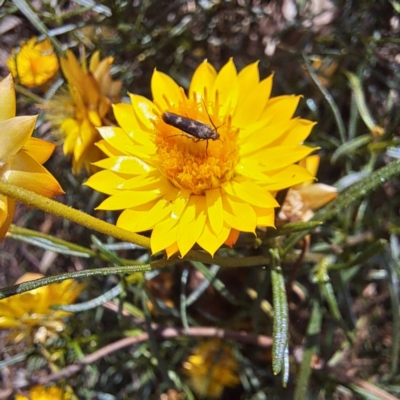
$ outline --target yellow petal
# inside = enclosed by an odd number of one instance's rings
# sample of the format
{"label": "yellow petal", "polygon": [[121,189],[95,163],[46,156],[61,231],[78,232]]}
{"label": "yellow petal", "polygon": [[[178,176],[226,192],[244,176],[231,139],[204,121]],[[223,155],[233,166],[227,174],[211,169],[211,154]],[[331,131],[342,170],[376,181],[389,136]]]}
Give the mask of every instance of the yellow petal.
{"label": "yellow petal", "polygon": [[154,190],[150,191],[143,192],[139,191],[135,192],[132,191],[120,193],[112,195],[102,202],[96,209],[103,210],[118,210],[136,207],[148,203],[161,197],[163,193],[159,190]]}
{"label": "yellow petal", "polygon": [[274,227],[275,225],[275,209],[273,208],[262,208],[255,206],[253,206],[254,211],[256,212],[257,218],[257,226],[268,227]]}
{"label": "yellow petal", "polygon": [[53,152],[56,146],[55,144],[38,138],[31,137],[24,143],[23,150],[27,152],[31,157],[41,164],[45,163],[49,159]]}
{"label": "yellow petal", "polygon": [[[278,146],[276,147],[268,147],[260,150],[252,155],[252,158],[259,161],[262,166],[263,172],[271,171],[286,167],[287,165],[292,164],[299,161],[303,159],[316,150],[317,149],[304,146],[291,147],[285,146]],[[274,176],[273,178],[275,181],[276,179]]]}
{"label": "yellow petal", "polygon": [[130,94],[132,104],[135,114],[140,126],[144,129],[148,131],[147,134],[154,131],[154,126],[153,122],[157,118],[155,114],[155,107],[154,103],[143,96],[135,95]]}
{"label": "yellow petal", "polygon": [[191,196],[191,197],[179,221],[177,240],[178,247],[182,257],[184,257],[197,241],[204,229],[206,221],[206,201],[204,196]]}
{"label": "yellow petal", "polygon": [[134,110],[131,104],[123,103],[113,104],[112,106],[114,115],[116,120],[118,124],[122,129],[125,132],[132,137],[133,132],[139,127]]}
{"label": "yellow petal", "polygon": [[268,103],[260,119],[262,119],[268,116],[271,117],[270,123],[272,124],[282,122],[280,121],[288,120],[293,117],[295,111],[296,111],[299,101],[302,96],[298,96],[290,95],[292,96],[285,95],[283,96],[278,96],[271,99]]}
{"label": "yellow petal", "polygon": [[14,199],[8,198],[6,196],[0,195],[0,241],[2,241],[6,234],[14,216],[15,212],[16,204]]}
{"label": "yellow petal", "polygon": [[[107,156],[110,157],[124,155],[124,152],[121,150],[117,149],[109,144],[105,140],[101,140],[95,143],[95,144],[101,151],[103,153]],[[98,128],[99,130],[102,128]]]}
{"label": "yellow petal", "polygon": [[16,113],[16,102],[14,84],[11,74],[10,74],[0,82],[0,122],[15,117]]}
{"label": "yellow petal", "polygon": [[248,203],[236,200],[232,197],[228,195],[224,195],[222,199],[223,199],[224,212],[224,220],[227,225],[238,230],[246,232],[250,232],[254,233],[256,228],[257,218],[256,214],[252,206]]}
{"label": "yellow petal", "polygon": [[219,234],[215,234],[213,229],[210,224],[210,220],[207,220],[203,231],[199,238],[198,237],[197,243],[205,250],[212,255],[213,257],[215,253],[227,239],[229,235],[231,229],[225,224],[223,226]]}
{"label": "yellow petal", "polygon": [[303,166],[314,176],[316,176],[318,171],[320,160],[320,156],[318,155],[314,155],[307,157],[304,161],[304,165],[302,162],[301,165]]}
{"label": "yellow petal", "polygon": [[259,71],[258,67],[259,61],[254,62],[245,67],[239,72],[238,77],[240,92],[238,103],[240,106],[248,97],[249,93],[253,91],[253,90],[259,83]]}
{"label": "yellow petal", "polygon": [[20,117],[15,117],[4,121],[0,121],[0,161],[4,161],[18,152],[30,137],[34,129],[37,117],[35,116],[22,116]]}
{"label": "yellow petal", "polygon": [[41,165],[29,155],[23,152],[19,152],[14,158],[8,170],[4,175],[8,183],[22,187],[49,198],[64,193],[61,187],[55,178]]}
{"label": "yellow petal", "polygon": [[93,175],[89,177],[89,179],[83,184],[92,188],[98,191],[109,195],[118,193],[118,186],[125,182],[125,178],[124,178],[117,174],[111,171],[106,170],[100,171]]}
{"label": "yellow petal", "polygon": [[137,151],[136,147],[131,138],[127,135],[125,131],[120,128],[116,127],[102,127],[98,129],[100,134],[103,139],[107,141],[108,144],[117,149],[123,149],[125,154],[134,155]]}
{"label": "yellow petal", "polygon": [[251,161],[253,160],[247,158],[243,158],[241,163],[238,163],[235,168],[235,173],[237,176],[241,176],[249,178],[253,180],[258,181],[265,183],[274,183],[275,181],[261,171],[260,162],[256,161]]}
{"label": "yellow petal", "polygon": [[153,254],[165,249],[170,246],[176,243],[178,227],[178,224],[171,225],[171,220],[167,219],[157,224],[154,228],[151,235],[151,249]]}
{"label": "yellow petal", "polygon": [[232,58],[222,67],[222,68],[218,74],[212,91],[211,93],[210,100],[215,101],[213,100],[217,98],[214,96],[218,96],[218,102],[220,106],[219,111],[219,115],[224,115],[234,111],[237,105],[238,100],[239,96],[239,84],[237,75],[237,71]]}
{"label": "yellow petal", "polygon": [[104,159],[93,164],[98,167],[116,172],[123,173],[129,175],[135,175],[152,172],[154,168],[148,165],[148,164],[136,157],[128,156],[118,156]]}
{"label": "yellow petal", "polygon": [[147,209],[146,212],[143,212],[139,215],[136,209],[130,209],[126,210],[122,213],[118,219],[117,225],[123,228],[136,232],[147,231],[145,230],[153,229],[154,226],[164,220],[170,214],[172,206],[166,199],[160,199],[152,205],[146,205]]}
{"label": "yellow petal", "polygon": [[[251,125],[256,129],[247,127],[245,128],[246,134],[241,136],[241,141],[240,153],[242,157],[248,157],[252,154],[275,142],[282,136],[293,128],[294,124],[293,119],[288,121],[284,121],[280,123],[271,125],[271,124],[260,126],[258,130],[256,124]],[[296,144],[297,145],[301,142],[297,141]],[[250,128],[252,131],[250,133]]]}
{"label": "yellow petal", "polygon": [[153,173],[137,175],[130,178],[126,176],[127,179],[119,185],[118,189],[123,190],[134,190],[132,191],[141,190],[149,190],[156,189],[163,185],[166,186],[165,176],[164,178],[157,169],[152,172]]}
{"label": "yellow petal", "polygon": [[216,235],[220,234],[223,227],[223,208],[222,195],[220,189],[215,189],[207,190],[206,193],[207,211],[209,224],[212,229]]}
{"label": "yellow petal", "polygon": [[[167,75],[159,71],[155,70],[152,76],[151,83],[151,87],[153,99],[155,104],[159,105],[162,109],[166,109],[170,108],[170,105],[179,105],[182,98],[181,91],[179,87],[174,80]],[[167,97],[168,101],[165,101]]]}
{"label": "yellow petal", "polygon": [[165,251],[167,255],[168,260],[172,255],[173,255],[177,253],[179,250],[177,243],[173,243],[173,244],[165,248]]}
{"label": "yellow petal", "polygon": [[195,94],[197,94],[203,97],[205,93],[204,92],[204,88],[208,88],[213,87],[217,74],[213,66],[205,59],[197,68],[194,73],[190,84],[189,93],[189,98],[194,98]]}
{"label": "yellow petal", "polygon": [[[304,168],[300,166],[296,165],[289,165],[289,166],[278,172],[273,175],[273,177],[276,183],[266,185],[263,187],[269,191],[278,191],[288,187],[290,187],[309,180],[314,179],[314,177]],[[268,205],[265,206],[268,207]]]}
{"label": "yellow petal", "polygon": [[247,180],[239,181],[233,180],[223,185],[223,189],[230,195],[239,199],[244,202],[246,202],[260,207],[269,208],[279,207],[279,204],[269,191],[262,187],[251,182]]}
{"label": "yellow petal", "polygon": [[270,75],[269,77],[263,80],[248,94],[247,98],[243,100],[241,104],[239,104],[237,109],[233,117],[232,122],[234,126],[244,126],[255,122],[259,120],[269,100],[270,95],[272,88],[273,79],[273,75]]}
{"label": "yellow petal", "polygon": [[305,141],[310,134],[312,130],[316,123],[311,121],[297,118],[292,120],[293,124],[291,128],[273,144],[279,145],[288,146],[294,146]]}

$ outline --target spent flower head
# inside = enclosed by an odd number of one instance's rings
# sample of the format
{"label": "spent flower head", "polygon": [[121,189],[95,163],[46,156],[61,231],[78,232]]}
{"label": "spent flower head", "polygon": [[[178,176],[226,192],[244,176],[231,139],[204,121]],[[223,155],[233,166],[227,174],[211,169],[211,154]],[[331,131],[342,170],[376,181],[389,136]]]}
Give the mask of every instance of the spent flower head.
{"label": "spent flower head", "polygon": [[[66,280],[62,282],[50,284],[24,293],[19,294],[0,300],[0,329],[10,329],[12,338],[17,342],[28,337],[35,342],[44,342],[46,338],[54,334],[63,330],[65,325],[62,319],[71,314],[67,312],[59,310],[53,310],[50,306],[57,305],[73,304],[85,286],[73,280]],[[16,284],[43,278],[43,275],[35,273],[27,273],[17,280]]]}
{"label": "spent flower head", "polygon": [[193,353],[183,364],[184,372],[189,378],[190,386],[199,394],[205,398],[220,398],[221,394],[225,387],[236,387],[240,382],[238,374],[238,362],[233,356],[231,347],[217,339],[205,341],[194,349]]}
{"label": "spent flower head", "polygon": [[89,173],[95,170],[91,164],[104,156],[102,152],[93,144],[100,139],[97,127],[110,124],[108,117],[112,102],[118,102],[122,81],[112,81],[110,71],[113,61],[112,56],[101,60],[99,52],[95,52],[90,59],[89,66],[84,58],[81,66],[72,51],[68,50],[60,60],[62,70],[68,84],[68,91],[61,92],[48,102],[44,107],[47,112],[47,118],[60,132],[64,140],[63,150],[65,155],[72,154],[73,172],[77,174],[81,172],[83,166]]}
{"label": "spent flower head", "polygon": [[[279,220],[287,222],[305,222],[310,220],[314,214],[313,210],[320,208],[337,197],[337,188],[321,183],[314,183],[314,179],[295,186],[291,188],[288,192],[284,202],[278,215]],[[312,155],[301,161],[299,165],[303,165],[315,178],[317,174],[320,158],[318,155]]]}
{"label": "spent flower head", "polygon": [[13,49],[12,53],[7,62],[7,65],[13,77],[19,81],[23,85],[27,87],[35,87],[43,85],[51,80],[59,70],[59,63],[53,47],[49,39],[38,42],[38,38],[34,37],[25,42],[21,42],[21,49]]}
{"label": "spent flower head", "polygon": [[274,209],[279,205],[275,198],[276,192],[314,178],[309,172],[297,163],[315,150],[302,144],[315,123],[293,116],[301,96],[270,97],[273,75],[260,81],[257,63],[251,64],[238,73],[232,59],[218,73],[206,60],[197,68],[191,82],[188,95],[166,74],[155,70],[151,83],[153,102],[139,95],[130,95],[132,104],[118,104],[114,106],[114,114],[120,127],[104,127],[99,129],[102,139],[97,145],[109,157],[94,164],[104,169],[91,177],[86,184],[110,196],[97,208],[105,210],[123,210],[116,224],[120,227],[135,232],[151,230],[151,246],[153,253],[166,249],[168,256],[178,252],[184,256],[196,243],[212,255],[222,244],[233,245],[237,239],[240,231],[255,233],[257,226],[274,227]]}
{"label": "spent flower head", "polygon": [[[55,144],[36,138],[31,137],[36,121],[37,116],[24,116],[16,117],[16,104],[14,84],[10,75],[0,82],[0,180],[32,191],[47,197],[52,197],[64,193],[61,187],[54,177],[41,165],[50,157],[54,150]],[[4,238],[14,215],[15,207],[15,200],[0,194],[0,241]]]}

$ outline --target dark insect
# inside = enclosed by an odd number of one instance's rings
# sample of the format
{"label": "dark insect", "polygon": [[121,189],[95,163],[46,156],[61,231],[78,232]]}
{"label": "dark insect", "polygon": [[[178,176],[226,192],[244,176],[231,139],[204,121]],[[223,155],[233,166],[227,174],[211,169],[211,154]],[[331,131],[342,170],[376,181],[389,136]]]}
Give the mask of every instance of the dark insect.
{"label": "dark insect", "polygon": [[[220,134],[216,131],[217,127],[214,126],[214,130],[210,125],[204,123],[187,117],[183,117],[179,115],[169,112],[165,112],[162,114],[162,118],[165,123],[179,129],[189,135],[194,139],[197,139],[196,142],[206,140],[206,154],[208,147],[208,142],[210,139],[214,141],[216,140],[220,140]],[[174,136],[183,136],[181,135],[171,135]]]}

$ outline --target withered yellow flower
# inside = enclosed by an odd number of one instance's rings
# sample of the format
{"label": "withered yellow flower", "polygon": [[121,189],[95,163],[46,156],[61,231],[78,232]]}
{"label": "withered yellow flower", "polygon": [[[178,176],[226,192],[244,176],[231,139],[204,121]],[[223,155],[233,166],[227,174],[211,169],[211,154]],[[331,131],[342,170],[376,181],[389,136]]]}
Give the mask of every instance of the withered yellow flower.
{"label": "withered yellow flower", "polygon": [[[36,123],[36,116],[24,116],[16,117],[16,102],[14,84],[10,75],[0,82],[0,180],[32,191],[47,197],[52,197],[64,193],[61,187],[54,177],[41,165],[50,157],[54,150],[55,144],[36,138],[31,137]],[[15,209],[15,201],[0,194],[0,241],[4,238],[13,217]]]}
{"label": "withered yellow flower", "polygon": [[23,85],[27,87],[33,87],[42,86],[53,78],[59,69],[59,63],[53,47],[49,39],[38,42],[38,38],[34,37],[25,42],[21,42],[21,49],[13,49],[12,53],[7,62],[7,65],[13,77],[19,81]]}
{"label": "withered yellow flower", "polygon": [[232,353],[231,349],[228,345],[217,339],[204,341],[200,346],[195,348],[192,354],[183,365],[184,372],[189,378],[190,387],[199,394],[205,398],[219,398],[225,387],[236,387],[240,382],[238,374],[238,364]]}
{"label": "withered yellow flower", "polygon": [[64,141],[63,149],[65,154],[72,154],[73,172],[77,174],[84,168],[89,172],[93,172],[92,162],[97,161],[105,155],[93,144],[101,139],[96,128],[105,125],[109,125],[108,114],[111,107],[111,102],[118,102],[122,81],[113,81],[110,74],[110,69],[114,59],[110,57],[100,60],[99,52],[94,53],[91,58],[88,67],[84,59],[81,66],[74,54],[68,50],[60,60],[62,70],[68,84],[68,91],[57,95],[44,106],[47,116],[51,123],[60,130]]}
{"label": "withered yellow flower", "polygon": [[[278,216],[280,220],[288,222],[305,222],[310,220],[314,215],[313,210],[320,208],[337,197],[337,188],[321,183],[316,183],[312,180],[292,187],[288,192],[286,198]],[[318,155],[313,155],[308,157],[300,162],[315,178],[318,170],[320,158]]]}
{"label": "withered yellow flower", "polygon": [[[84,288],[84,284],[79,284],[73,280],[66,280],[62,282],[50,284],[24,293],[19,294],[0,300],[0,329],[11,329],[13,338],[17,342],[26,338],[30,338],[37,342],[44,342],[47,337],[63,330],[65,325],[62,319],[71,314],[64,311],[50,309],[54,305],[61,305],[72,304],[76,299]],[[27,273],[17,280],[16,284],[43,278],[43,275],[35,273]]]}
{"label": "withered yellow flower", "polygon": [[213,256],[221,244],[234,245],[240,231],[255,233],[257,226],[274,227],[274,209],[279,205],[275,198],[276,192],[314,178],[308,171],[296,163],[315,150],[302,144],[315,123],[293,116],[301,96],[283,96],[270,98],[273,76],[260,80],[257,63],[251,64],[238,73],[232,59],[218,73],[206,60],[197,68],[191,82],[188,95],[168,76],[158,71],[154,72],[151,83],[153,102],[139,95],[130,95],[132,104],[118,104],[114,106],[114,113],[120,127],[105,127],[98,129],[103,139],[97,146],[109,157],[94,164],[104,169],[91,177],[85,184],[110,196],[98,208],[104,210],[123,210],[117,222],[118,227],[135,232],[151,230],[151,248],[154,253],[164,249],[169,256],[179,251],[183,257],[196,243]]}
{"label": "withered yellow flower", "polygon": [[59,387],[55,386],[46,387],[41,385],[33,386],[29,391],[28,397],[23,395],[18,394],[15,396],[15,400],[68,400],[72,399],[71,394],[63,390]]}

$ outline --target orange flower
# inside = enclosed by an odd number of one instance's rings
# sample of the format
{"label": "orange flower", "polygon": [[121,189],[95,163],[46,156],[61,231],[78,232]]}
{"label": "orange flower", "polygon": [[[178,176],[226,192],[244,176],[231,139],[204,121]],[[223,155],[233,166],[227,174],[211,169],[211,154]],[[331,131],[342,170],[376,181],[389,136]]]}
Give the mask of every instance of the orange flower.
{"label": "orange flower", "polygon": [[110,69],[114,59],[110,57],[100,60],[99,52],[94,53],[90,60],[88,68],[85,63],[81,66],[72,52],[67,50],[66,55],[60,59],[61,67],[68,84],[68,92],[61,93],[48,102],[44,107],[48,113],[47,117],[52,124],[60,130],[64,139],[63,154],[73,154],[73,172],[77,174],[81,172],[83,166],[89,173],[95,170],[91,163],[99,160],[104,155],[94,144],[101,139],[96,128],[105,125],[111,125],[108,116],[112,102],[118,102],[122,81],[113,81],[110,74]]}

